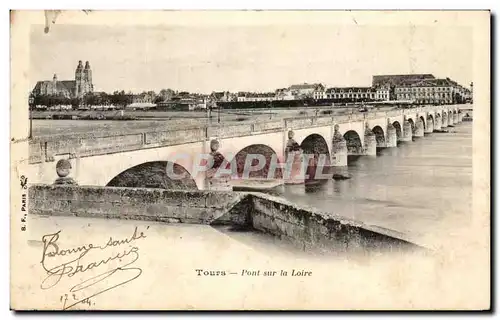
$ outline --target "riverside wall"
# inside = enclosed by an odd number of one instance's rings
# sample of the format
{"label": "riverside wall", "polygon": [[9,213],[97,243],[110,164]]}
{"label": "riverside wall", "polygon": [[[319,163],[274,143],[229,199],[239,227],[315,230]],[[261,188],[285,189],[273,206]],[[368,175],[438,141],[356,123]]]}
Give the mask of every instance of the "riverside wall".
{"label": "riverside wall", "polygon": [[362,251],[375,249],[392,250],[419,248],[400,234],[384,229],[366,225],[360,222],[296,205],[284,199],[261,193],[246,192],[168,190],[160,189],[81,186],[47,185],[36,184],[29,187],[28,202],[29,214],[42,215],[66,216],[157,221],[167,223],[183,223],[217,225],[231,225],[238,228],[257,230],[290,242],[304,250],[338,251]]}
{"label": "riverside wall", "polygon": [[169,223],[182,223],[209,224],[227,212],[234,204],[238,203],[244,195],[234,192],[228,192],[206,191],[208,192],[138,188],[101,187],[93,186],[44,185],[37,184],[30,186],[28,193],[28,206],[30,214],[61,216],[90,217],[157,221]]}

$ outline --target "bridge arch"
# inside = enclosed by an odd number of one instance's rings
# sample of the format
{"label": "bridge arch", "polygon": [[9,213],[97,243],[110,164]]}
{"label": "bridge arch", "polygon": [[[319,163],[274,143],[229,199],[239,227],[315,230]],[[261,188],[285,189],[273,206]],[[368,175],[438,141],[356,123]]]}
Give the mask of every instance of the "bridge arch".
{"label": "bridge arch", "polygon": [[381,126],[375,126],[374,128],[373,126],[372,132],[374,133],[376,138],[377,148],[382,148],[386,147],[385,135],[384,131]]}
{"label": "bridge arch", "polygon": [[398,122],[400,121],[395,121],[394,120],[393,125],[396,130],[397,140],[398,142],[402,137],[402,128],[400,123]]}
{"label": "bridge arch", "polygon": [[186,168],[174,162],[166,161],[152,161],[137,165],[123,171],[109,181],[106,185],[108,187],[132,187],[155,188],[167,189],[186,190],[197,190],[198,188],[196,182]]}
{"label": "bridge arch", "polygon": [[316,159],[320,155],[326,155],[326,163],[324,164],[330,165],[330,155],[329,151],[328,144],[321,134],[311,134],[305,138],[300,145],[305,155],[314,155]]}
{"label": "bridge arch", "polygon": [[359,134],[354,130],[347,130],[349,131],[345,132],[343,136],[346,141],[347,148],[349,156],[350,155],[358,155],[362,154],[363,145]]}
{"label": "bridge arch", "polygon": [[258,166],[260,161],[251,155],[260,155],[264,156],[265,162],[262,168],[254,171],[249,171],[245,176],[249,178],[282,178],[282,172],[278,166],[280,160],[276,151],[267,145],[263,144],[252,144],[241,149],[233,158],[234,159],[230,162],[236,166],[236,173],[233,167],[233,171],[239,178],[244,177],[245,164],[246,162],[248,168]]}

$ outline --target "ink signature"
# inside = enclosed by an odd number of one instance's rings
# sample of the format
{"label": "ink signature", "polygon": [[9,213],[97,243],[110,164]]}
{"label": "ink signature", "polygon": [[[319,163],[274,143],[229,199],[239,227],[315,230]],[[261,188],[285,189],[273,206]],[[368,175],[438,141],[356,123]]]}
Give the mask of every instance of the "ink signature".
{"label": "ink signature", "polygon": [[[98,246],[91,243],[81,246],[63,250],[57,242],[61,231],[42,236],[43,250],[41,263],[48,276],[41,282],[41,289],[50,289],[68,278],[73,279],[80,277],[78,283],[70,287],[69,291],[75,299],[67,305],[68,295],[64,301],[63,310],[68,309],[80,303],[87,303],[93,297],[137,279],[142,273],[142,268],[130,266],[139,259],[139,248],[135,245],[136,241],[145,238],[144,232],[139,232],[136,226],[133,233],[128,239],[114,240],[111,236],[105,245]],[[95,276],[85,279],[85,274],[99,268],[106,271]],[[113,250],[125,245],[129,245],[117,253]],[[75,292],[80,292],[77,299]]]}

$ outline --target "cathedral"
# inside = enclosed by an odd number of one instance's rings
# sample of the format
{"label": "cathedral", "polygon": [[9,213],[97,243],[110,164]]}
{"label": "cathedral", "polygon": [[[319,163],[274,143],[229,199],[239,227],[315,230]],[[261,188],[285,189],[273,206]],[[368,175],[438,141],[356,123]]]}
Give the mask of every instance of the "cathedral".
{"label": "cathedral", "polygon": [[58,95],[62,95],[68,98],[75,98],[80,97],[89,92],[93,92],[92,73],[89,62],[87,60],[84,67],[81,60],[79,60],[75,73],[75,80],[58,80],[57,75],[54,74],[52,81],[48,80],[44,81],[38,81],[33,91],[34,96],[45,95],[50,95],[54,94]]}

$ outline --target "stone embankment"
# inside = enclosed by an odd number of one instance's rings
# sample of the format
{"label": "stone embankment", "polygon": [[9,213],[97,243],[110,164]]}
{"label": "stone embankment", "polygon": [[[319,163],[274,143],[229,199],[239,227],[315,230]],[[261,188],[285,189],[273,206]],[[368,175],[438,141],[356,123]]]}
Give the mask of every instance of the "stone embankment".
{"label": "stone embankment", "polygon": [[317,250],[329,252],[350,251],[394,251],[421,248],[394,232],[312,209],[298,206],[281,198],[261,193],[213,191],[188,191],[155,189],[57,185],[35,185],[29,187],[28,205],[30,214],[141,220],[158,221],[169,223],[184,223],[218,225],[231,225],[238,229],[252,229],[271,234],[296,245],[305,250]]}

